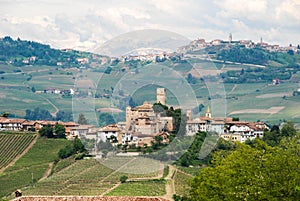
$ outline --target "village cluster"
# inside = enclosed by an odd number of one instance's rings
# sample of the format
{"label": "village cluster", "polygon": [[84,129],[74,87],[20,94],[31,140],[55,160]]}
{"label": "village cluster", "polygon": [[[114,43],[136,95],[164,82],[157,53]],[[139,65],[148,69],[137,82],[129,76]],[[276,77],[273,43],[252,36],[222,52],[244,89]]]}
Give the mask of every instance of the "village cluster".
{"label": "village cluster", "polygon": [[[39,131],[43,126],[50,125],[54,127],[56,124],[60,124],[64,126],[66,130],[66,135],[67,139],[72,139],[77,136],[80,138],[89,139],[93,139],[97,141],[110,142],[115,144],[143,146],[146,144],[150,147],[156,136],[161,136],[163,143],[169,143],[169,134],[173,132],[175,128],[173,117],[166,116],[154,111],[152,103],[145,102],[144,104],[133,108],[128,106],[126,109],[126,121],[100,127],[92,125],[80,125],[74,122],[46,121],[33,121],[22,119],[0,118],[0,130],[21,131]],[[199,132],[214,132],[224,139],[234,141],[244,142],[248,139],[262,138],[265,130],[270,128],[263,122],[233,121],[236,119],[225,117],[213,117],[209,107],[208,107],[204,116],[193,118],[191,109],[186,111],[187,118],[186,125],[186,136],[193,136]],[[157,88],[157,103],[164,105],[166,105],[166,89],[162,88]]]}

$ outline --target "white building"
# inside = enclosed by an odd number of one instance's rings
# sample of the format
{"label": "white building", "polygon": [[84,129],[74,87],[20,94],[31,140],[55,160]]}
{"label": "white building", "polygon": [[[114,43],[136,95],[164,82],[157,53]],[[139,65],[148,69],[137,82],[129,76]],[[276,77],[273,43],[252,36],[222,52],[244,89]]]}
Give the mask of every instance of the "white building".
{"label": "white building", "polygon": [[252,140],[256,138],[262,138],[264,133],[265,129],[269,130],[269,127],[265,123],[261,122],[248,122],[232,121],[232,118],[227,118],[219,117],[213,118],[211,115],[210,109],[208,108],[204,117],[200,117],[193,119],[192,118],[191,110],[187,112],[187,116],[186,133],[188,136],[192,136],[199,132],[213,132],[218,134],[226,140],[244,142],[248,139]]}
{"label": "white building", "polygon": [[97,142],[103,141],[104,142],[110,141],[112,139],[112,135],[118,142],[120,141],[121,133],[121,129],[115,124],[111,124],[106,126],[101,127],[97,133]]}
{"label": "white building", "polygon": [[219,134],[223,134],[224,132],[224,126],[226,121],[231,120],[233,119],[229,118],[212,118],[211,111],[210,113],[210,108],[208,107],[204,117],[198,117],[194,119],[193,120],[191,115],[192,115],[191,111],[187,111],[187,118],[188,118],[186,126],[186,133],[188,136],[192,136],[199,132],[214,132]]}

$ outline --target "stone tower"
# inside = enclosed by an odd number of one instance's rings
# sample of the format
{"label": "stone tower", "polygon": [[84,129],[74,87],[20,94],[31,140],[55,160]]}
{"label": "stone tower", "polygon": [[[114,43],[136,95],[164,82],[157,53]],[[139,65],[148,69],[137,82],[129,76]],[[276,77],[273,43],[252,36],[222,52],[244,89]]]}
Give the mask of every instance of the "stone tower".
{"label": "stone tower", "polygon": [[131,108],[132,107],[128,106],[126,108],[126,130],[129,130],[131,123]]}
{"label": "stone tower", "polygon": [[157,103],[162,103],[160,104],[166,105],[166,89],[164,88],[157,88]]}
{"label": "stone tower", "polygon": [[228,42],[231,43],[232,41],[232,34],[230,32],[229,37],[229,38]]}
{"label": "stone tower", "polygon": [[205,117],[210,118],[212,117],[211,114],[210,108],[209,105],[205,114]]}
{"label": "stone tower", "polygon": [[186,112],[187,118],[187,120],[191,121],[192,119],[192,111],[191,110],[187,110]]}

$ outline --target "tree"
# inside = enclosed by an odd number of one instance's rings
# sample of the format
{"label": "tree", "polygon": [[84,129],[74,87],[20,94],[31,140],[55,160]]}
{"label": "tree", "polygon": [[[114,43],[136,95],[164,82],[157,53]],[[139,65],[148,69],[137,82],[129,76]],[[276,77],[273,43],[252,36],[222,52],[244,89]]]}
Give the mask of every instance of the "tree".
{"label": "tree", "polygon": [[161,136],[155,136],[155,141],[159,144],[157,145],[162,145],[163,137]]}
{"label": "tree", "polygon": [[281,136],[284,137],[284,136],[291,137],[296,135],[297,131],[295,128],[294,123],[290,121],[286,123],[285,123],[282,128],[281,131]]}
{"label": "tree", "polygon": [[38,108],[38,107],[33,110],[27,109],[26,112],[25,119],[32,120],[46,120],[50,121],[54,119],[53,118],[49,111],[44,109]]}
{"label": "tree", "polygon": [[65,131],[65,127],[61,124],[56,124],[53,129],[53,132],[56,136],[56,138],[66,138]]}
{"label": "tree", "polygon": [[189,73],[187,77],[187,80],[189,84],[195,84],[196,82],[195,78],[193,77],[191,73]]}
{"label": "tree", "polygon": [[48,124],[48,125],[42,127],[39,131],[39,135],[42,137],[52,138],[54,137],[53,133],[53,129],[51,125]]}
{"label": "tree", "polygon": [[111,124],[115,124],[116,123],[113,116],[111,114],[107,113],[100,113],[99,118],[99,126],[102,126],[100,127]]}
{"label": "tree", "polygon": [[279,143],[282,137],[280,133],[280,131],[279,126],[276,125],[272,126],[272,127],[270,131],[264,131],[263,140],[264,141],[269,145],[272,146],[277,146]]}
{"label": "tree", "polygon": [[78,122],[77,120],[78,124],[84,125],[88,124],[87,120],[84,115],[85,114],[80,113],[78,118]]}
{"label": "tree", "polygon": [[299,167],[300,159],[300,135],[285,139],[281,142],[279,147],[271,147],[262,141],[257,139],[254,147],[244,144],[237,143],[237,148],[229,152],[224,156],[223,151],[215,153],[212,162],[212,166],[202,169],[200,174],[194,178],[191,184],[190,200],[194,201],[203,200],[284,200],[298,200],[300,193],[299,186],[300,171]]}
{"label": "tree", "polygon": [[55,120],[58,121],[65,121],[63,122],[73,121],[72,113],[70,112],[65,111],[61,110],[59,110],[56,115],[56,116]]}
{"label": "tree", "polygon": [[107,67],[105,71],[103,72],[106,74],[110,74],[112,70],[112,68],[111,67]]}
{"label": "tree", "polygon": [[137,105],[137,104],[130,95],[128,102],[128,105],[132,108],[136,107]]}
{"label": "tree", "polygon": [[0,117],[8,118],[10,114],[9,112],[4,112],[0,114]]}
{"label": "tree", "polygon": [[73,142],[73,146],[76,152],[81,152],[81,153],[86,151],[86,150],[80,139],[76,136]]}
{"label": "tree", "polygon": [[120,177],[120,182],[123,183],[125,183],[127,181],[128,177],[129,176],[123,175]]}

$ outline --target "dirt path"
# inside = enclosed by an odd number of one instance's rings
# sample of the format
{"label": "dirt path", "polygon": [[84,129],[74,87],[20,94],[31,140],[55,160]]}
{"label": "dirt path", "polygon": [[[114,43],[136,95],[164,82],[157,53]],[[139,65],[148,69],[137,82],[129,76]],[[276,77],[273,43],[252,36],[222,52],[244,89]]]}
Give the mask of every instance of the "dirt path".
{"label": "dirt path", "polygon": [[69,182],[70,180],[71,179],[88,171],[94,167],[95,166],[97,165],[95,164],[86,169],[81,172],[81,173],[73,175],[73,176],[65,181],[64,182],[65,185],[64,188],[58,190],[52,195],[57,195],[62,192],[66,190],[68,188],[73,185],[74,184],[72,184]]}
{"label": "dirt path", "polygon": [[170,165],[169,166],[169,173],[166,177],[165,179],[166,181],[167,182],[165,188],[166,186],[166,194],[162,197],[168,200],[173,200],[173,196],[175,193],[174,176],[177,170],[174,166]]}
{"label": "dirt path", "polygon": [[[129,163],[133,161],[134,160],[136,160],[136,158],[133,158],[127,162],[123,165],[111,173],[109,174],[98,182],[102,182],[106,179],[109,178],[109,177],[117,172],[127,165]],[[100,195],[103,196],[119,186],[121,183],[122,182],[119,182],[116,184],[111,188],[105,191]]]}
{"label": "dirt path", "polygon": [[36,135],[35,138],[27,147],[22,153],[17,156],[6,166],[1,169],[0,168],[0,173],[4,172],[4,170],[11,166],[19,159],[30,150],[30,149],[36,142],[38,137]]}
{"label": "dirt path", "polygon": [[163,177],[164,171],[164,164],[161,163],[160,166],[159,171],[157,175],[158,176],[148,177],[143,177],[145,178],[140,177],[128,179],[128,181],[137,181],[148,180],[161,179]]}
{"label": "dirt path", "polygon": [[234,84],[233,88],[231,90],[228,94],[230,94],[236,89],[237,85],[238,84]]}
{"label": "dirt path", "polygon": [[49,166],[47,170],[44,174],[43,177],[38,181],[40,181],[47,178],[51,173],[52,169],[54,165],[54,163],[52,162],[48,164],[50,165]]}
{"label": "dirt path", "polygon": [[51,115],[56,116],[57,112],[58,114],[59,108],[47,98],[42,96],[39,97],[41,97],[47,101],[52,107],[54,107],[56,111],[53,113],[51,113]]}

